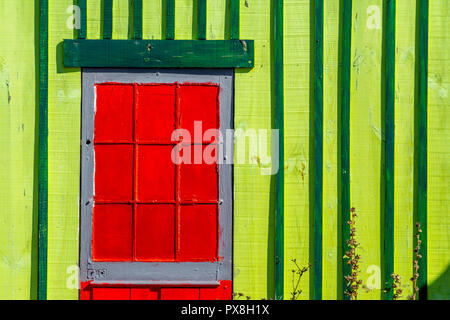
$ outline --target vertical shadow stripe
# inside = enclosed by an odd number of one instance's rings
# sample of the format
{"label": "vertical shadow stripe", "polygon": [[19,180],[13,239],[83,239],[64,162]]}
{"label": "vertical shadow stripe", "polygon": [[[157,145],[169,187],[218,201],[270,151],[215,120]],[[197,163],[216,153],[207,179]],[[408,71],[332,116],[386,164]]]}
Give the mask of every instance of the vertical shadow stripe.
{"label": "vertical shadow stripe", "polygon": [[275,300],[282,300],[284,297],[284,80],[283,57],[283,0],[273,0],[274,9],[274,13],[273,17],[274,21],[275,61],[275,128],[279,130],[279,169],[276,176],[275,191]]}
{"label": "vertical shadow stripe", "polygon": [[39,247],[38,258],[38,300],[47,300],[47,272],[48,250],[48,7],[48,0],[40,0],[39,13],[39,75],[40,79],[39,84],[39,178],[38,187],[39,191],[38,225],[39,231],[38,236],[39,238],[38,243]]}
{"label": "vertical shadow stripe", "polygon": [[[341,237],[342,252],[344,255],[348,248],[346,242],[350,236],[349,226],[346,222],[350,220],[350,185],[349,181],[350,161],[349,144],[350,146],[350,129],[349,125],[350,115],[351,57],[351,43],[352,21],[352,0],[341,0],[340,5],[340,17],[342,21],[340,33],[341,59],[342,65],[340,81],[341,92],[340,111],[338,117],[340,124],[340,161],[340,166],[339,170],[340,178],[340,196],[341,226],[342,228]],[[346,301],[350,298],[344,294],[347,288],[345,277],[351,273],[350,267],[343,258],[342,265],[343,297]]]}

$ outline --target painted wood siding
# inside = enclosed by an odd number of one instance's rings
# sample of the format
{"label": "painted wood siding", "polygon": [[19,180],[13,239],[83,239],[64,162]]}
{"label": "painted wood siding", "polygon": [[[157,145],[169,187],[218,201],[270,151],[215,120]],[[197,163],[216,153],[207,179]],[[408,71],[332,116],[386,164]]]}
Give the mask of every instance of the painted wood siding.
{"label": "painted wood siding", "polygon": [[[0,5],[1,28],[0,39],[0,129],[3,151],[0,155],[0,212],[0,298],[28,299],[35,296],[36,288],[32,285],[36,272],[36,248],[33,244],[33,214],[36,207],[35,151],[36,77],[35,10],[39,9],[27,0],[4,0]],[[364,286],[359,296],[363,299],[382,299],[383,232],[382,215],[384,177],[382,163],[384,133],[383,128],[383,0],[354,0],[352,7],[350,82],[350,204],[358,213],[358,238],[362,257],[361,276]],[[72,0],[49,0],[49,38],[48,121],[49,125],[48,228],[48,299],[77,299],[76,281],[72,276],[78,261],[81,70],[63,68],[61,40],[75,38],[77,32],[67,27]],[[284,0],[284,7],[284,171],[284,298],[289,299],[292,288],[293,257],[302,266],[313,262],[312,198],[311,169],[312,98],[311,65],[311,0]],[[450,83],[449,56],[450,3],[446,0],[430,0],[429,20],[428,129],[428,198],[428,298],[449,298],[450,234],[448,209],[450,197],[450,132],[448,128]],[[404,298],[412,292],[409,279],[412,275],[414,216],[414,162],[416,49],[416,0],[400,0],[396,2],[394,216],[394,272],[401,274],[404,285]],[[236,164],[234,175],[235,198],[234,213],[234,290],[256,299],[273,297],[275,285],[274,237],[275,225],[274,206],[275,176],[261,175],[261,165],[256,157],[248,164]],[[338,198],[338,148],[341,140],[338,134],[339,85],[339,0],[324,0],[323,185],[322,299],[342,298],[342,273],[339,269],[343,254],[340,237],[341,223]],[[235,91],[235,129],[270,129],[274,127],[275,90],[273,5],[272,0],[240,0],[240,39],[255,39],[255,68],[236,70]],[[232,30],[226,19],[230,0],[207,1],[206,39],[228,39]],[[143,39],[164,39],[163,1],[143,0]],[[192,39],[197,37],[195,10],[191,0],[175,0],[175,39]],[[133,37],[133,29],[129,27],[129,1],[115,0],[113,6],[112,38],[126,39]],[[87,39],[102,39],[102,7],[95,1],[87,1]],[[312,299],[313,273],[307,272],[302,279],[300,299]]]}
{"label": "painted wood siding", "polygon": [[0,18],[2,22],[0,26],[0,141],[2,148],[0,155],[0,299],[25,299],[36,298],[37,232],[37,147],[36,116],[38,111],[35,107],[38,102],[36,95],[36,86],[38,71],[35,58],[39,53],[36,49],[35,8],[32,2],[25,0],[9,0],[0,2]]}

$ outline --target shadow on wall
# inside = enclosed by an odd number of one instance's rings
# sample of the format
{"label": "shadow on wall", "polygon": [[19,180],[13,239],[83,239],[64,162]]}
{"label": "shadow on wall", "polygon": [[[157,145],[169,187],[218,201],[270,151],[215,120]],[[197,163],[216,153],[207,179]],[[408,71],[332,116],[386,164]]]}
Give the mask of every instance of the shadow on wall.
{"label": "shadow on wall", "polygon": [[428,299],[431,300],[450,300],[450,263],[447,267],[446,271],[439,276],[434,282],[428,285]]}

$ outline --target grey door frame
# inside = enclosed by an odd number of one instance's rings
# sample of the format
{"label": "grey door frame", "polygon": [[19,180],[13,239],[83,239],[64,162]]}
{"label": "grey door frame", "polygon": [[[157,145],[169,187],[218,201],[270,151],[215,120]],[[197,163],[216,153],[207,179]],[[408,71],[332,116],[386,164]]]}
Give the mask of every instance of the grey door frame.
{"label": "grey door frame", "polygon": [[233,212],[233,165],[219,160],[219,199],[218,252],[220,260],[211,262],[99,262],[93,261],[91,256],[92,234],[92,221],[94,202],[94,123],[96,98],[95,89],[95,84],[110,82],[121,83],[217,83],[220,87],[219,101],[220,105],[220,131],[223,139],[220,143],[225,151],[219,155],[225,159],[234,159],[234,146],[233,135],[227,135],[226,131],[234,128],[234,69],[124,69],[82,68],[81,166],[80,230],[80,282],[90,281],[94,284],[128,284],[133,285],[146,284],[153,285],[164,284],[217,285],[220,280],[232,280],[232,234]]}

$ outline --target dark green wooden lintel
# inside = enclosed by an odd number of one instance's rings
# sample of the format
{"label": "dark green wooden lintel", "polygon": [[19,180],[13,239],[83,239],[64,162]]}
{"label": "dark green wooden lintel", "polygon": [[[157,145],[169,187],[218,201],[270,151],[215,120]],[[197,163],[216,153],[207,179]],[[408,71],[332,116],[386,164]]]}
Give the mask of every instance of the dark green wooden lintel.
{"label": "dark green wooden lintel", "polygon": [[254,64],[254,40],[248,40],[99,40],[72,39],[64,41],[64,67],[119,67],[142,68],[156,67],[163,68],[252,68]]}

